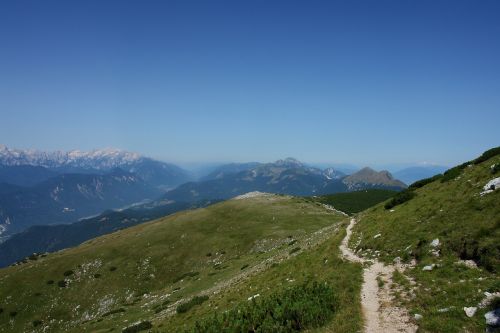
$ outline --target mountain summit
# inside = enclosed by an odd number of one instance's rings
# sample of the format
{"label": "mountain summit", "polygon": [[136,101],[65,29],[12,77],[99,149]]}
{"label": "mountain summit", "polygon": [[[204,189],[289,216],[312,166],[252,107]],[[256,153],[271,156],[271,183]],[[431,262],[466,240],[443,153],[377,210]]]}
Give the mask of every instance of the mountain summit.
{"label": "mountain summit", "polygon": [[344,183],[348,186],[350,190],[357,190],[368,187],[373,186],[375,187],[380,186],[384,186],[390,188],[405,188],[406,184],[394,178],[391,173],[385,170],[378,172],[368,167],[366,167],[351,175],[343,179]]}
{"label": "mountain summit", "polygon": [[86,152],[78,150],[66,151],[56,151],[48,152],[33,150],[12,149],[0,144],[0,166],[13,168],[21,166],[32,166],[43,167],[59,173],[99,173],[108,172],[116,168],[120,168],[128,172],[135,173],[145,181],[151,185],[167,189],[174,187],[192,179],[191,175],[186,171],[174,165],[152,159],[136,153],[112,148],[94,150]]}

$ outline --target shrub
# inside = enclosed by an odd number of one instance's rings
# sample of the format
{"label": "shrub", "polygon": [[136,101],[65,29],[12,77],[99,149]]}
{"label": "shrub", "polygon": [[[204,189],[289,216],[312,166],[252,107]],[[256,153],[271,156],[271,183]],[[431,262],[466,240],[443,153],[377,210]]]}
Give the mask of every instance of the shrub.
{"label": "shrub", "polygon": [[102,315],[102,317],[106,317],[111,315],[113,314],[126,312],[127,311],[123,308],[117,308],[119,309],[112,310],[107,312]]}
{"label": "shrub", "polygon": [[301,248],[300,247],[296,247],[294,248],[291,250],[290,250],[289,254],[292,254],[299,251]]}
{"label": "shrub", "polygon": [[9,313],[10,317],[14,317],[18,314],[17,313],[16,311],[12,311]]}
{"label": "shrub", "polygon": [[394,207],[410,200],[416,195],[413,191],[407,189],[396,194],[390,201],[385,204],[385,209],[391,209]]}
{"label": "shrub", "polygon": [[113,271],[117,270],[117,267],[113,266],[112,265],[109,269],[109,271]]}
{"label": "shrub", "polygon": [[472,161],[473,164],[479,164],[497,155],[500,155],[500,147],[496,147],[486,151],[479,157]]}
{"label": "shrub", "polygon": [[199,305],[208,300],[210,298],[207,296],[196,296],[194,297],[188,301],[177,306],[176,311],[178,313],[184,313],[188,311],[193,307],[197,305]]}
{"label": "shrub", "polygon": [[420,180],[415,182],[410,185],[408,189],[412,190],[423,187],[424,186],[437,180],[442,178],[443,176],[443,174],[439,174],[432,177]]}
{"label": "shrub", "polygon": [[63,280],[59,280],[61,281],[57,281],[59,282],[57,283],[59,287],[63,288],[67,286],[67,281]]}
{"label": "shrub", "polygon": [[442,179],[441,177],[441,182],[443,183],[454,179],[458,177],[461,173],[470,163],[471,162],[467,162],[460,165],[454,167],[444,172]]}
{"label": "shrub", "polygon": [[37,319],[36,321],[35,319],[32,323],[33,327],[36,327],[42,324],[43,323],[42,321]]}
{"label": "shrub", "polygon": [[189,272],[185,273],[180,276],[179,276],[173,280],[173,283],[179,282],[179,281],[184,279],[185,278],[190,277],[194,277],[199,275],[199,272]]}
{"label": "shrub", "polygon": [[493,167],[492,165],[491,172],[492,174],[496,174],[499,170],[500,172],[500,163],[496,163]]}
{"label": "shrub", "polygon": [[54,281],[53,280],[49,280],[48,279],[47,284],[50,285],[54,284]]}
{"label": "shrub", "polygon": [[64,272],[63,275],[67,277],[68,276],[70,276],[74,274],[75,273],[71,270],[68,270]]}
{"label": "shrub", "polygon": [[99,273],[97,273],[93,275],[95,279],[96,278],[100,278],[102,275]]}
{"label": "shrub", "polygon": [[196,322],[195,326],[186,332],[198,333],[205,332],[297,332],[322,326],[328,322],[334,314],[338,305],[333,289],[328,284],[316,282],[312,284],[305,284],[293,287],[280,293],[276,293],[261,299],[254,299],[250,302],[240,304],[239,306],[220,315],[215,313],[213,317]]}
{"label": "shrub", "polygon": [[136,323],[122,330],[122,333],[134,333],[146,330],[151,329],[153,326],[150,321],[142,321],[137,323]]}
{"label": "shrub", "polygon": [[4,308],[0,308],[0,314],[2,314],[4,310],[2,309]]}
{"label": "shrub", "polygon": [[239,269],[243,270],[249,267],[249,265],[247,264],[245,264]]}

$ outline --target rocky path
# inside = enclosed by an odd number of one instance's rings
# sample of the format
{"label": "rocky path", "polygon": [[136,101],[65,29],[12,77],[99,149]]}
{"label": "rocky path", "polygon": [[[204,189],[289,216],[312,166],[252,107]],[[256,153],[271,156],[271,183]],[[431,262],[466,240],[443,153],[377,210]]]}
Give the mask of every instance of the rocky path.
{"label": "rocky path", "polygon": [[[369,333],[378,333],[417,332],[417,326],[411,322],[410,317],[406,309],[402,308],[396,306],[391,294],[392,276],[396,267],[392,265],[387,265],[375,260],[368,260],[358,256],[348,247],[349,240],[356,221],[353,217],[346,229],[347,233],[340,246],[340,248],[343,258],[352,262],[370,265],[364,269],[361,297],[362,307],[365,324],[364,332]],[[379,280],[384,281],[383,286],[379,287]]]}

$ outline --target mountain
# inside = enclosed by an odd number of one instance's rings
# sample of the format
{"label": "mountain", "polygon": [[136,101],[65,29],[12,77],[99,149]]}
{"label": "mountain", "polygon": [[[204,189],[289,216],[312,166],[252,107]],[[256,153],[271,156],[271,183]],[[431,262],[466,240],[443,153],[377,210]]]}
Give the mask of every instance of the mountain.
{"label": "mountain", "polygon": [[186,171],[172,164],[162,162],[130,152],[114,149],[105,149],[86,152],[75,150],[67,152],[58,151],[52,152],[46,152],[31,150],[10,149],[3,145],[0,145],[0,165],[5,166],[37,166],[45,168],[58,173],[89,173],[100,174],[119,168],[136,174],[149,184],[158,187],[166,189],[172,188],[187,181],[192,180],[192,176]]}
{"label": "mountain", "polygon": [[106,209],[123,207],[147,199],[153,199],[160,195],[160,191],[144,182],[141,178],[134,174],[118,169],[116,169],[105,175],[83,174],[64,174],[51,178],[31,187],[18,188],[14,191],[7,192],[0,195],[0,235],[5,236],[21,231],[30,226],[40,224],[68,223],[83,217],[98,214]]}
{"label": "mountain", "polygon": [[11,166],[5,165],[0,165],[0,183],[8,183],[13,185],[24,186],[32,186],[57,175],[58,173],[41,166],[23,165],[15,165]]}
{"label": "mountain", "polygon": [[343,179],[343,181],[347,186],[349,190],[359,190],[369,188],[381,188],[399,190],[406,188],[406,184],[396,179],[387,171],[382,171],[378,172],[368,167],[366,167],[350,175]]}
{"label": "mountain", "polygon": [[203,181],[221,178],[230,174],[233,174],[249,170],[261,165],[261,163],[255,162],[250,162],[248,163],[232,163],[219,166],[212,171],[207,175],[201,178],[200,181]]}
{"label": "mountain", "polygon": [[447,170],[447,167],[430,165],[428,166],[420,166],[410,167],[394,172],[393,175],[398,179],[409,185],[419,180],[431,177],[436,175],[442,173]]}
{"label": "mountain", "polygon": [[190,202],[199,200],[222,199],[227,199],[247,192],[258,191],[274,193],[298,195],[310,195],[324,191],[339,192],[345,190],[345,186],[339,179],[330,179],[331,172],[325,174],[322,170],[306,166],[297,160],[290,158],[283,160],[279,160],[274,163],[260,164],[250,169],[235,173],[220,173],[218,178],[199,182],[192,182],[184,184],[173,190],[166,193],[164,197],[166,199],[184,202]]}
{"label": "mountain", "polygon": [[[50,254],[32,255],[21,263],[0,270],[0,332],[100,332],[115,331],[127,333],[152,330],[156,332],[318,332],[362,332],[374,319],[383,323],[387,329],[371,331],[474,332],[493,331],[494,327],[486,327],[485,314],[499,307],[500,231],[498,219],[500,212],[500,147],[431,179],[423,180],[377,204],[349,217],[336,210],[332,204],[359,211],[366,201],[379,202],[387,193],[370,191],[312,198],[304,198],[253,192],[200,209],[178,213],[90,240],[77,247]],[[410,331],[392,324],[404,318],[415,329]],[[371,310],[368,317],[364,309],[375,304],[385,305]],[[381,268],[384,274],[367,274]]]}
{"label": "mountain", "polygon": [[75,223],[52,225],[36,225],[14,235],[1,244],[0,242],[0,267],[4,267],[35,253],[41,253],[52,252],[71,247],[76,246],[87,240],[159,218],[183,210],[206,206],[212,202],[200,202],[195,204],[167,202],[163,201],[156,201],[146,204],[138,205],[131,208],[118,211],[107,211],[95,217],[84,219]]}

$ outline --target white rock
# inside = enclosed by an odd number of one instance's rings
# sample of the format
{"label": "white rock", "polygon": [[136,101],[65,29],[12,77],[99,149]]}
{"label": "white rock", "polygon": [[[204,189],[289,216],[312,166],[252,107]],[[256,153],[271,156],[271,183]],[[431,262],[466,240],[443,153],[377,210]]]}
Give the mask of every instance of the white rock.
{"label": "white rock", "polygon": [[260,297],[260,294],[255,294],[257,295],[254,295],[248,298],[248,302],[249,301],[258,297]]}
{"label": "white rock", "polygon": [[483,192],[480,193],[481,196],[492,192],[500,188],[500,176],[489,181],[483,188]]}
{"label": "white rock", "polygon": [[500,326],[500,308],[495,309],[495,310],[487,312],[484,316],[486,320],[486,324],[491,326],[496,327]]}
{"label": "white rock", "polygon": [[414,319],[418,321],[419,320],[423,319],[423,316],[420,314],[416,314],[418,313],[414,314]]}
{"label": "white rock", "polygon": [[382,236],[381,235],[380,233],[378,234],[377,234],[372,238],[376,239]]}
{"label": "white rock", "polygon": [[433,269],[433,268],[437,265],[434,264],[430,265],[424,266],[422,270],[425,271],[432,271]]}
{"label": "white rock", "polygon": [[469,318],[474,316],[477,310],[477,307],[465,307],[462,309],[466,312],[465,313]]}
{"label": "white rock", "polygon": [[440,244],[440,242],[438,238],[434,239],[430,244],[431,247],[435,247],[434,248],[439,246]]}

